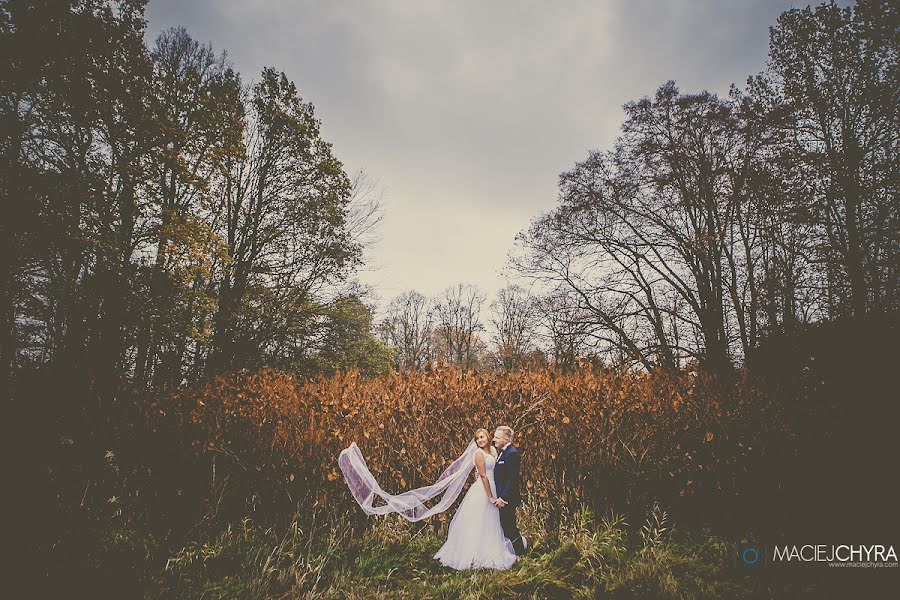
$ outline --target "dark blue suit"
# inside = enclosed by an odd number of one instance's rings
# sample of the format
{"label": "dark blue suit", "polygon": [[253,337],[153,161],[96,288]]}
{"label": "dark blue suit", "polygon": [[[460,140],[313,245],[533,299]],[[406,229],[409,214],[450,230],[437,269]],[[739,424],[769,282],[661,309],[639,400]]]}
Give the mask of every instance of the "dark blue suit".
{"label": "dark blue suit", "polygon": [[505,535],[512,543],[517,554],[523,554],[525,549],[522,538],[516,523],[515,508],[521,503],[520,486],[520,453],[511,443],[498,455],[494,471],[494,477],[497,496],[507,502],[507,505],[499,509],[501,524]]}

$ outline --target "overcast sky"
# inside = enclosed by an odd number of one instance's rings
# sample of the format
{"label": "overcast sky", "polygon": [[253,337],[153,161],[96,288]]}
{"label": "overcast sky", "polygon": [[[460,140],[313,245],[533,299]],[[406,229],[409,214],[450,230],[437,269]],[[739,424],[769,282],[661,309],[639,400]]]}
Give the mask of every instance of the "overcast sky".
{"label": "overcast sky", "polygon": [[211,41],[216,51],[226,50],[245,81],[256,80],[263,65],[283,70],[316,109],[324,135],[350,174],[363,169],[384,193],[384,218],[379,231],[380,241],[367,251],[368,268],[359,279],[374,286],[382,305],[404,290],[415,289],[431,297],[456,282],[480,285],[490,299],[505,284],[504,269],[517,232],[556,204],[558,175],[595,148],[611,147],[623,119],[622,104],[649,94],[671,78],[687,93],[707,89],[724,95],[732,82],[740,84],[763,68],[768,47],[768,28],[782,11],[807,3],[778,0],[628,0],[617,1],[407,0],[312,1],[290,0],[150,0],[147,12],[149,42],[163,29],[183,24],[198,41]]}

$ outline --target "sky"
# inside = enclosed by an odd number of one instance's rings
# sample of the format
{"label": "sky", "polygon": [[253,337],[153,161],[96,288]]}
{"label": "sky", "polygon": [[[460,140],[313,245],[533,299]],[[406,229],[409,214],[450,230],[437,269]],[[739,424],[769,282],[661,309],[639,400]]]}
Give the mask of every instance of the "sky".
{"label": "sky", "polygon": [[164,29],[182,24],[196,40],[211,42],[217,52],[224,50],[246,83],[255,81],[264,65],[283,70],[317,111],[322,133],[350,175],[363,170],[382,198],[382,219],[358,277],[373,288],[380,307],[410,288],[432,297],[458,282],[477,285],[490,301],[501,288],[514,280],[507,267],[516,234],[556,205],[558,176],[594,150],[612,147],[624,117],[622,104],[651,94],[666,81],[674,79],[683,92],[709,90],[725,96],[731,83],[741,84],[764,68],[768,46],[768,29],[783,10],[807,5],[779,0],[622,0],[566,1],[459,0],[150,0],[147,11],[149,43]]}

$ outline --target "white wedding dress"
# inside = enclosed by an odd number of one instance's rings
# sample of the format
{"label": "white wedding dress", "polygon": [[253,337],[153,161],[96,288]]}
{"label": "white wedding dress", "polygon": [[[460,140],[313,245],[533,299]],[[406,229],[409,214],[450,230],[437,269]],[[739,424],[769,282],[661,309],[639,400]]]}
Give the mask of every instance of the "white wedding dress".
{"label": "white wedding dress", "polygon": [[[500,521],[499,510],[489,501],[481,481],[476,479],[464,497],[456,513],[450,522],[447,540],[434,557],[444,565],[459,570],[478,568],[507,569],[513,566],[517,558],[511,543],[504,535]],[[493,494],[496,498],[496,490],[493,473],[496,460],[491,454],[478,450],[484,453],[486,474]]]}

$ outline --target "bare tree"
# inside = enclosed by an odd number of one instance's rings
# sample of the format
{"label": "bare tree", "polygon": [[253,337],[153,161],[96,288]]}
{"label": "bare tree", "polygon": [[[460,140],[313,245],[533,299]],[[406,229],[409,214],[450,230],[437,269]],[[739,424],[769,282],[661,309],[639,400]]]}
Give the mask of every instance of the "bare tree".
{"label": "bare tree", "polygon": [[579,309],[574,297],[567,296],[565,290],[561,288],[537,299],[536,306],[539,321],[544,331],[544,337],[547,339],[554,366],[566,370],[573,368],[579,358],[585,355],[590,347],[589,339],[592,327],[583,311]]}
{"label": "bare tree", "polygon": [[400,370],[423,368],[433,356],[432,333],[432,313],[429,300],[423,294],[411,289],[394,298],[387,307],[386,316],[378,328],[383,342],[398,349],[397,365]]}
{"label": "bare tree", "polygon": [[628,179],[618,175],[610,159],[599,153],[594,153],[574,170],[561,176],[560,205],[557,210],[536,220],[527,231],[516,237],[525,252],[513,257],[513,264],[520,274],[554,287],[553,306],[544,306],[545,314],[555,315],[565,308],[564,331],[574,325],[576,316],[585,327],[581,333],[603,352],[621,354],[651,370],[660,364],[675,364],[667,334],[666,319],[674,318],[670,307],[666,305],[665,286],[661,276],[645,264],[646,250],[629,238],[628,228],[610,207],[633,189]]}
{"label": "bare tree", "polygon": [[496,348],[498,361],[503,369],[512,370],[525,364],[532,349],[536,325],[538,324],[538,312],[535,298],[520,286],[510,285],[500,290],[491,305],[494,315],[492,323],[494,329],[493,340]]}
{"label": "bare tree", "polygon": [[[707,92],[683,96],[671,81],[660,87],[655,96],[627,104],[623,133],[614,152],[595,152],[560,177],[560,207],[537,221],[519,238],[529,252],[515,264],[521,273],[565,288],[593,327],[590,335],[648,369],[677,367],[684,358],[696,357],[713,371],[728,368],[735,353],[734,340],[747,339],[746,327],[735,327],[735,321],[743,323],[743,275],[734,259],[736,216],[743,208],[744,190],[734,185],[743,180],[733,170],[741,149],[740,125],[732,104]],[[746,335],[735,335],[736,328]]]}
{"label": "bare tree", "polygon": [[368,247],[379,242],[378,227],[384,218],[383,201],[383,195],[376,181],[372,179],[363,171],[358,171],[352,179],[350,197],[347,208],[347,222],[346,227],[351,240],[360,247]]}
{"label": "bare tree", "polygon": [[484,329],[480,321],[480,312],[485,296],[473,285],[458,284],[447,289],[435,303],[434,314],[436,333],[445,346],[447,360],[455,364],[465,371],[475,366],[479,346],[476,341],[477,333]]}

